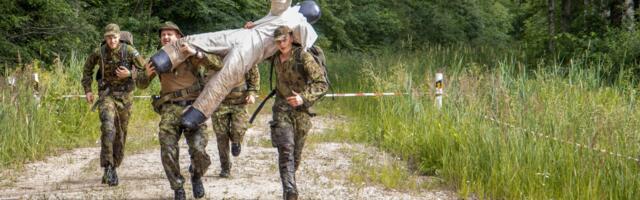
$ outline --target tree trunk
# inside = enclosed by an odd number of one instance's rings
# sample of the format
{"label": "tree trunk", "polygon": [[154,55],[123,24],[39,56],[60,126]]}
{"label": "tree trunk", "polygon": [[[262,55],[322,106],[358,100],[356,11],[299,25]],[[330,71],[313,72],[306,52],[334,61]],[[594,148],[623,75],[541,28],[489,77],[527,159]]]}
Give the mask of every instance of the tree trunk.
{"label": "tree trunk", "polygon": [[562,6],[563,8],[562,13],[561,24],[562,32],[569,32],[572,20],[572,13],[573,9],[572,0],[562,0]]}
{"label": "tree trunk", "polygon": [[625,0],[612,0],[609,5],[610,14],[609,18],[612,25],[612,26],[617,27],[621,27],[623,19],[624,13],[624,6]]}
{"label": "tree trunk", "polygon": [[551,53],[555,53],[555,39],[554,39],[556,32],[555,27],[556,29],[556,25],[555,6],[555,0],[548,0],[548,24],[549,38],[548,49]]}
{"label": "tree trunk", "polygon": [[625,0],[624,7],[624,12],[625,12],[624,16],[624,20],[625,24],[629,30],[632,30],[634,28],[635,24],[635,13],[634,4],[635,6],[634,0]]}

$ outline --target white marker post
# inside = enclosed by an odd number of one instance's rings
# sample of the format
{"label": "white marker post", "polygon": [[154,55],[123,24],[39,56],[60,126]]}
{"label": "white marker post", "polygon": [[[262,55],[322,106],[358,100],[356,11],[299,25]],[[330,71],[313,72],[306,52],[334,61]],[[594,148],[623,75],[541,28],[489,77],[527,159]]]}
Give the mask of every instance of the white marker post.
{"label": "white marker post", "polygon": [[442,106],[442,100],[444,92],[444,77],[443,73],[436,73],[435,79],[436,79],[435,85],[436,105],[439,110]]}

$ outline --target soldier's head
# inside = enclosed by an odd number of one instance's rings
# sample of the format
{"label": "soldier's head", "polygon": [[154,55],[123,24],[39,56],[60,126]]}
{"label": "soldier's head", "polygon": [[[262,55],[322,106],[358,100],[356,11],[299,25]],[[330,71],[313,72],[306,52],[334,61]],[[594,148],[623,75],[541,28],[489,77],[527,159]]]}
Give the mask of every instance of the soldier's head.
{"label": "soldier's head", "polygon": [[285,26],[280,26],[275,30],[274,35],[274,40],[277,47],[282,53],[287,53],[292,50],[293,42],[293,33],[291,29],[289,27]]}
{"label": "soldier's head", "polygon": [[110,49],[115,49],[119,46],[120,34],[120,29],[118,25],[113,23],[107,25],[104,30],[104,39],[107,45]]}
{"label": "soldier's head", "polygon": [[175,23],[168,21],[164,23],[163,23],[159,29],[159,34],[161,45],[163,46],[170,43],[171,42],[181,38],[183,34],[179,28]]}

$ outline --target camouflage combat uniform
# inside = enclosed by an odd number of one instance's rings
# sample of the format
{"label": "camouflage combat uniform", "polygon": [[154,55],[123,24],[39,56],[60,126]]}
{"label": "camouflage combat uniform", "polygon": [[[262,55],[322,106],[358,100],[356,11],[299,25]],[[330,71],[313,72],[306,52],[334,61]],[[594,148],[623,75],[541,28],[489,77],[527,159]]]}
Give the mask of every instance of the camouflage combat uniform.
{"label": "camouflage combat uniform", "polygon": [[[228,176],[230,171],[231,165],[229,158],[230,142],[237,146],[243,142],[244,135],[248,128],[249,124],[248,122],[249,116],[246,99],[250,94],[255,96],[259,88],[260,76],[259,71],[257,66],[254,66],[245,76],[246,82],[241,86],[234,88],[221,104],[211,117],[214,131],[216,135],[221,167],[222,170],[220,175],[224,177]],[[234,154],[236,157],[238,154]]]}
{"label": "camouflage combat uniform", "polygon": [[[193,103],[198,96],[204,84],[207,70],[219,71],[222,67],[222,62],[219,56],[211,54],[207,54],[201,59],[193,57],[187,62],[182,63],[173,73],[160,73],[161,97],[168,99],[157,108],[161,116],[161,120],[159,124],[159,137],[161,149],[161,159],[167,177],[173,190],[182,189],[184,184],[184,178],[180,172],[179,159],[179,139],[183,133],[188,143],[188,149],[191,161],[190,171],[193,177],[202,177],[206,172],[211,162],[210,158],[205,149],[208,142],[208,138],[204,131],[207,125],[203,124],[196,130],[183,129],[180,124],[181,115],[185,108]],[[145,76],[137,80],[138,88],[146,88],[155,76],[155,74],[150,77]]]}
{"label": "camouflage combat uniform", "polygon": [[[100,110],[101,130],[101,140],[100,165],[106,168],[110,166],[116,168],[122,163],[124,152],[124,148],[126,140],[128,123],[132,104],[132,92],[134,88],[134,82],[132,78],[143,74],[137,72],[142,71],[144,59],[134,47],[121,42],[117,48],[112,50],[105,44],[100,47],[95,49],[88,57],[85,63],[83,72],[82,83],[85,93],[92,92],[92,84],[95,66],[100,65],[97,73],[99,97],[97,101]],[[128,66],[132,76],[124,79],[119,79],[116,75],[116,69],[123,64]],[[125,52],[120,50],[125,47]]]}
{"label": "camouflage combat uniform", "polygon": [[[307,134],[311,128],[310,114],[309,109],[315,101],[322,97],[328,91],[328,83],[325,76],[325,69],[318,65],[310,53],[303,51],[300,47],[294,46],[292,50],[294,54],[287,60],[281,63],[279,58],[280,52],[276,53],[274,62],[277,80],[276,91],[276,98],[272,109],[273,113],[273,120],[270,122],[272,142],[278,150],[279,156],[279,167],[284,193],[292,192],[297,194],[297,190],[295,180],[295,173],[301,161],[301,156]],[[293,91],[299,93],[303,100],[303,104],[295,108],[291,107],[287,102],[286,97],[294,96]]]}

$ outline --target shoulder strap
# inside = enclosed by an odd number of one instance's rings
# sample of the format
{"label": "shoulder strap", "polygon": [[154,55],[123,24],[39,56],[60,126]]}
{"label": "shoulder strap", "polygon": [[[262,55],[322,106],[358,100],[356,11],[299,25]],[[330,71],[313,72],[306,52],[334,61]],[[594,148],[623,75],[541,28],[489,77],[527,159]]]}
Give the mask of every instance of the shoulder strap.
{"label": "shoulder strap", "polygon": [[120,54],[121,58],[121,66],[123,66],[129,69],[130,65],[128,63],[128,54],[127,43],[123,42],[119,43],[121,44]]}
{"label": "shoulder strap", "polygon": [[270,72],[269,81],[269,86],[270,90],[274,90],[272,86],[273,78],[273,69],[275,65],[275,59],[277,58],[277,54],[276,54],[272,56],[271,61],[270,70],[269,74]]}

